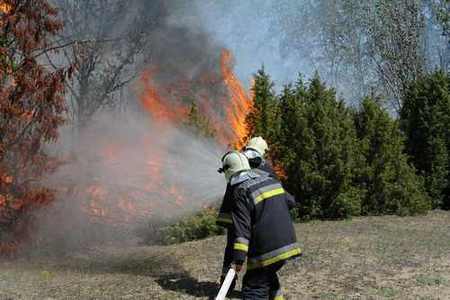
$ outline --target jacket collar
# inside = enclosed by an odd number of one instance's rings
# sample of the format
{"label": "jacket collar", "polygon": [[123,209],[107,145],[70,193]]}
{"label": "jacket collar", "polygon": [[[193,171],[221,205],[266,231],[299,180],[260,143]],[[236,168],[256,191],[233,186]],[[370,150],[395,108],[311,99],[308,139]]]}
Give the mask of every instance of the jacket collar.
{"label": "jacket collar", "polygon": [[251,170],[246,170],[241,172],[240,172],[232,176],[230,180],[230,185],[233,186],[239,184],[248,180],[253,179],[260,177],[260,175],[255,172]]}

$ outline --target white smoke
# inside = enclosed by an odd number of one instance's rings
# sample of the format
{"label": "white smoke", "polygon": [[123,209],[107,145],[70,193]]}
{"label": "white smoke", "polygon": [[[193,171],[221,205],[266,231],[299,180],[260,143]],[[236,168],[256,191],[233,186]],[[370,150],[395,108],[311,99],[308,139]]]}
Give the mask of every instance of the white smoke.
{"label": "white smoke", "polygon": [[[223,148],[216,144],[214,140],[203,138],[187,130],[166,122],[162,123],[150,119],[148,115],[135,112],[122,112],[121,114],[101,113],[85,128],[77,132],[70,128],[63,128],[59,143],[51,146],[50,152],[67,161],[45,180],[45,185],[58,191],[57,198],[52,207],[40,211],[37,218],[38,231],[35,235],[35,241],[45,249],[52,251],[65,251],[100,242],[123,241],[136,240],[136,229],[168,219],[172,220],[207,206],[216,205],[223,195],[225,184],[223,176],[217,173]],[[121,204],[122,199],[126,199],[125,205]],[[99,213],[99,209],[103,209],[104,215]]]}

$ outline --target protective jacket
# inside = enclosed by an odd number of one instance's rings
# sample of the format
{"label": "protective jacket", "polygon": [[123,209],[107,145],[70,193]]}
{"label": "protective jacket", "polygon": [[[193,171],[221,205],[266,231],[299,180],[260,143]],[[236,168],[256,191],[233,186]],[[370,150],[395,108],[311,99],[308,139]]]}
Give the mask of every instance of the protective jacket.
{"label": "protective jacket", "polygon": [[[226,189],[221,206],[220,206],[218,218],[216,220],[216,225],[222,226],[226,228],[230,228],[232,224],[231,213],[231,209],[233,204],[232,193],[233,195],[231,183],[227,183]],[[271,166],[264,160],[262,160],[259,165],[252,170],[259,175],[264,176],[268,176],[277,179],[277,177]],[[289,193],[285,191],[287,199],[289,209],[292,209],[296,207],[296,202],[294,197]]]}
{"label": "protective jacket", "polygon": [[222,226],[226,228],[231,228],[232,226],[231,210],[232,206],[232,187],[229,182],[226,187],[226,190],[223,198],[222,203],[219,209],[219,213],[216,222],[217,225]]}
{"label": "protective jacket", "polygon": [[233,228],[234,241],[233,248],[233,261],[237,263],[242,263],[248,256],[247,268],[249,270],[266,266],[301,255],[301,251],[296,241],[296,237],[295,232],[289,211],[288,200],[286,193],[280,183],[272,177],[259,175],[254,172],[248,171],[245,180],[240,181],[233,188],[233,182],[231,182],[233,203],[231,213]]}
{"label": "protective jacket", "polygon": [[255,172],[260,174],[263,175],[266,173],[268,177],[269,176],[274,178],[277,179],[277,176],[274,171],[272,167],[268,164],[266,160],[261,160],[260,159],[259,164],[256,164],[250,160],[249,161],[250,165]]}

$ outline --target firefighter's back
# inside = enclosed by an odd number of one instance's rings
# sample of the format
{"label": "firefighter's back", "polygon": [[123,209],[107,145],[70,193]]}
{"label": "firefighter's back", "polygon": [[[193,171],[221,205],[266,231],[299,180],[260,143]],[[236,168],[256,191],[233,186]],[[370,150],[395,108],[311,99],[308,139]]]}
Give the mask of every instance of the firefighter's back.
{"label": "firefighter's back", "polygon": [[259,177],[247,181],[240,187],[241,193],[245,193],[252,211],[252,236],[249,247],[248,260],[250,268],[267,265],[296,256],[300,255],[300,250],[296,241],[296,237],[294,228],[287,202],[287,195],[279,181],[270,176],[257,176]]}

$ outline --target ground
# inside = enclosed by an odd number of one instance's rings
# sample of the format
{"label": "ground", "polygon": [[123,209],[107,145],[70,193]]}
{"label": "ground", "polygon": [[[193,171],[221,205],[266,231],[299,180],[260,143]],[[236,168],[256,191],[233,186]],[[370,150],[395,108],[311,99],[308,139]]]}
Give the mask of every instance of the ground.
{"label": "ground", "polygon": [[[425,216],[409,217],[398,217],[392,216],[356,218],[343,221],[317,221],[295,225],[304,254],[300,260],[288,264],[281,272],[281,281],[287,299],[450,299],[450,212],[434,211]],[[103,247],[61,258],[25,258],[0,262],[0,299],[213,299],[218,287],[216,283],[219,273],[225,238],[221,236],[204,240],[169,246]],[[233,298],[240,298],[237,291]]]}

